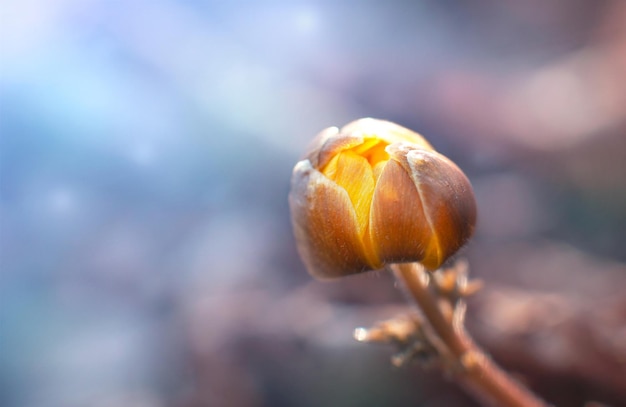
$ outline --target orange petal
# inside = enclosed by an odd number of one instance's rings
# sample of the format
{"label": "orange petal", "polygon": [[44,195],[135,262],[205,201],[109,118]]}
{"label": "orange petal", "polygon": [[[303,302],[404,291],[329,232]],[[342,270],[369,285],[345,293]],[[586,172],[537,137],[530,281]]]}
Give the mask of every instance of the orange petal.
{"label": "orange petal", "polygon": [[336,169],[332,177],[329,176],[336,184],[345,189],[356,212],[357,220],[359,227],[359,235],[363,236],[368,225],[369,221],[369,213],[375,186],[374,176],[370,165],[367,159],[351,151],[346,151],[341,153],[337,156]]}
{"label": "orange petal", "polygon": [[432,230],[433,234],[422,262],[426,268],[431,269],[437,268],[467,242],[473,233],[476,220],[476,204],[471,184],[465,175],[451,160],[436,152],[410,148],[405,148],[401,153],[390,146],[388,150],[393,159],[397,159],[400,164],[407,170],[417,189],[424,212]]}
{"label": "orange petal", "polygon": [[349,135],[362,138],[368,137],[377,138],[389,144],[401,142],[405,142],[413,144],[421,148],[429,150],[433,150],[432,146],[428,143],[424,137],[417,133],[409,129],[388,121],[371,118],[362,118],[346,125],[340,129],[339,133],[345,135]]}
{"label": "orange petal", "polygon": [[420,196],[411,178],[403,166],[391,159],[384,167],[378,179],[373,197],[370,220],[370,234],[372,245],[378,252],[379,258],[384,262],[398,262],[421,261],[432,237],[432,232],[427,220],[424,215]]}
{"label": "orange petal", "polygon": [[341,152],[362,144],[364,140],[362,137],[350,136],[340,133],[333,136],[328,137],[318,153],[317,163],[312,162],[315,168],[321,169],[335,156]]}
{"label": "orange petal", "polygon": [[320,151],[325,144],[331,137],[335,136],[339,133],[339,129],[336,127],[328,127],[317,134],[313,140],[308,145],[303,156],[304,159],[309,159],[314,168],[318,168],[319,155]]}
{"label": "orange petal", "polygon": [[379,268],[379,264],[371,264],[367,259],[359,231],[357,216],[347,192],[314,168],[308,160],[302,160],[295,166],[292,178],[292,184],[289,200],[293,226],[299,252],[310,274],[319,279],[327,279]]}

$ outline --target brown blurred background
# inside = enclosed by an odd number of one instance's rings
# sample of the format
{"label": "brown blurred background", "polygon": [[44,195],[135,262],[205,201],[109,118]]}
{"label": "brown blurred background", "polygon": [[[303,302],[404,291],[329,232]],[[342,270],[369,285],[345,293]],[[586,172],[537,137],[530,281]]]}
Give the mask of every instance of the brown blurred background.
{"label": "brown blurred background", "polygon": [[436,148],[464,169],[475,187],[480,216],[477,234],[462,254],[469,258],[472,275],[483,279],[486,287],[469,302],[468,329],[499,363],[557,406],[626,405],[626,30],[626,2],[619,0],[554,0],[367,2],[223,2],[152,0],[122,2],[98,0],[9,0],[0,4],[0,406],[95,407],[474,406],[472,401],[436,372],[423,372],[418,366],[396,369],[389,364],[391,349],[357,344],[351,330],[406,310],[388,275],[372,273],[332,283],[313,282],[296,255],[286,202],[291,169],[309,141],[319,130],[367,116],[391,120],[424,134]]}

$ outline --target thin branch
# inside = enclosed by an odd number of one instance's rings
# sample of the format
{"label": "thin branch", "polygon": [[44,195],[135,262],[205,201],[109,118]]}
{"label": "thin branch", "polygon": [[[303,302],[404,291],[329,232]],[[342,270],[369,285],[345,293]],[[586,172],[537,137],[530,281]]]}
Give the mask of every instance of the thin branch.
{"label": "thin branch", "polygon": [[387,266],[393,271],[396,278],[409,298],[414,301],[419,308],[428,327],[427,337],[438,350],[449,372],[453,374],[457,380],[477,398],[488,405],[506,407],[547,407],[548,405],[501,369],[474,343],[465,330],[462,318],[449,317],[441,305],[441,298],[429,289],[430,277],[426,271],[417,263],[404,263]]}

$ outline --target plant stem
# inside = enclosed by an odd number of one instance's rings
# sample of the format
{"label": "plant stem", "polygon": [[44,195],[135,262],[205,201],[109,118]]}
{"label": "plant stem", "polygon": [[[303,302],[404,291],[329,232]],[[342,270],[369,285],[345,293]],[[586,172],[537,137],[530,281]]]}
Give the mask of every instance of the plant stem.
{"label": "plant stem", "polygon": [[513,407],[547,407],[548,405],[497,366],[472,340],[466,332],[461,319],[447,318],[439,304],[439,298],[428,287],[429,279],[421,265],[417,263],[401,263],[388,266],[393,272],[397,280],[411,299],[417,304],[430,328],[431,339],[442,354],[443,358],[448,358],[450,370],[458,381],[480,401],[490,406]]}

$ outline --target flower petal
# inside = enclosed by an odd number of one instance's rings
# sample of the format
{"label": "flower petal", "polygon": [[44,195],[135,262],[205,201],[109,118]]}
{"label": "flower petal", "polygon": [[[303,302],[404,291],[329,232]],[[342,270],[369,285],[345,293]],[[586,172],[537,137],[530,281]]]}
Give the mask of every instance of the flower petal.
{"label": "flower petal", "polygon": [[398,161],[408,172],[417,188],[423,209],[433,234],[422,262],[427,269],[436,269],[446,260],[467,242],[472,235],[476,221],[476,203],[470,182],[462,171],[450,160],[444,156],[434,151],[427,151],[404,146],[398,150],[396,146],[389,146],[388,150],[393,159]]}
{"label": "flower petal", "polygon": [[375,186],[373,171],[367,159],[351,151],[346,151],[337,155],[335,160],[331,160],[332,166],[332,174],[323,170],[324,174],[347,192],[356,213],[360,236],[364,235],[369,222],[369,213]]}
{"label": "flower petal", "polygon": [[411,178],[401,164],[393,160],[389,160],[382,170],[377,182],[372,203],[370,218],[370,234],[372,245],[377,251],[380,259],[384,262],[398,262],[421,261],[432,237],[432,230],[423,212],[420,196]]}
{"label": "flower petal", "polygon": [[361,238],[356,213],[347,192],[314,168],[308,160],[301,160],[294,169],[289,200],[293,225],[299,252],[310,274],[319,279],[327,279],[379,268],[381,264],[373,264],[368,261]]}
{"label": "flower petal", "polygon": [[313,140],[308,145],[303,156],[303,159],[307,159],[311,162],[314,167],[318,168],[318,160],[320,151],[325,144],[331,137],[335,136],[339,133],[339,129],[336,127],[328,127],[317,134]]}
{"label": "flower petal", "polygon": [[318,161],[316,162],[311,161],[315,168],[321,169],[334,157],[342,151],[350,149],[363,143],[363,138],[354,136],[347,136],[340,133],[339,134],[329,137],[319,151],[317,157],[314,158]]}
{"label": "flower petal", "polygon": [[430,150],[434,149],[426,140],[423,136],[411,130],[391,122],[383,120],[371,118],[362,118],[346,125],[340,129],[339,134],[348,135],[355,137],[365,138],[368,137],[377,138],[389,144],[404,142],[413,144],[420,148]]}

